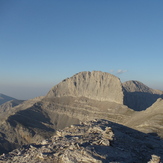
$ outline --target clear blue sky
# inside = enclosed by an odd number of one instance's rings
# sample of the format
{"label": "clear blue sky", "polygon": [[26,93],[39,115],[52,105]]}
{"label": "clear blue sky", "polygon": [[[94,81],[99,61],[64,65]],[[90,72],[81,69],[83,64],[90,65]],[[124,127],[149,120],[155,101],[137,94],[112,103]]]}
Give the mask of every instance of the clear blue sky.
{"label": "clear blue sky", "polygon": [[129,80],[137,80],[142,82],[150,87],[163,90],[163,0],[83,0],[0,0],[0,88],[0,92],[20,99],[27,99],[46,94],[50,88],[65,78],[70,77],[75,74],[82,71],[87,71],[98,70],[111,73],[119,77],[122,82]]}

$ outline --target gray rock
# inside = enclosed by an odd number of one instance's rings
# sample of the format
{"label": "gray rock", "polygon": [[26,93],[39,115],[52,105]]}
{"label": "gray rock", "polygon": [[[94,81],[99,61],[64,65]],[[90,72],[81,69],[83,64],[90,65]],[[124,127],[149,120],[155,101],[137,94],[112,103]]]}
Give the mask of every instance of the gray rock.
{"label": "gray rock", "polygon": [[[144,163],[149,161],[151,155],[152,155],[151,163],[160,163],[163,156],[162,147],[163,149],[163,141],[156,139],[151,135],[145,134],[137,131],[115,123],[105,120],[97,120],[93,121],[89,121],[82,123],[79,125],[74,125],[70,127],[67,127],[63,130],[59,130],[58,133],[62,133],[62,135],[58,134],[52,136],[49,140],[45,140],[45,143],[43,143],[36,145],[23,146],[23,147],[15,150],[5,155],[6,154],[0,155],[0,163],[13,163],[11,162],[19,163],[26,162],[37,163],[37,162],[42,163],[46,162],[49,163],[76,163],[80,162],[87,163],[109,163],[113,162],[120,163],[128,163],[135,162]],[[155,153],[155,156],[151,154]]]}
{"label": "gray rock", "polygon": [[82,72],[77,74],[70,78],[64,80],[60,83],[52,88],[48,94],[47,94],[46,98],[50,98],[66,96],[81,97],[83,96],[92,99],[102,101],[107,101],[116,102],[122,104],[123,104],[123,92],[121,83],[119,79],[119,78],[116,77],[108,73],[98,71],[94,71],[92,72]]}

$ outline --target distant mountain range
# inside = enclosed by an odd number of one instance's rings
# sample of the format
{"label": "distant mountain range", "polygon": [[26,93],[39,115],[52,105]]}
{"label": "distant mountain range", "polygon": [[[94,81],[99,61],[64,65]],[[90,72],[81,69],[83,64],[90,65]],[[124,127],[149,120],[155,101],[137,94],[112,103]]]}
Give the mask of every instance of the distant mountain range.
{"label": "distant mountain range", "polygon": [[[119,124],[124,125],[133,129],[130,133],[125,133],[132,135],[136,138],[135,129],[144,133],[149,133],[153,136],[153,140],[159,137],[163,138],[162,120],[163,110],[162,111],[163,105],[162,99],[163,95],[162,91],[152,89],[138,81],[130,81],[123,83],[121,83],[120,79],[108,73],[99,71],[94,71],[92,72],[81,72],[71,77],[64,80],[60,83],[54,86],[44,97],[40,97],[26,101],[18,101],[15,105],[7,104],[0,105],[1,114],[0,115],[0,149],[1,153],[11,151],[11,150],[26,144],[34,143],[39,144],[45,139],[47,139],[54,135],[58,129],[62,129],[73,124],[80,124],[78,123],[98,119],[104,119],[113,122],[118,125]],[[155,151],[157,147],[149,145]],[[143,143],[139,150],[143,150]],[[163,157],[162,153],[161,157]]]}
{"label": "distant mountain range", "polygon": [[6,102],[11,100],[15,100],[15,98],[5,95],[0,93],[0,105]]}

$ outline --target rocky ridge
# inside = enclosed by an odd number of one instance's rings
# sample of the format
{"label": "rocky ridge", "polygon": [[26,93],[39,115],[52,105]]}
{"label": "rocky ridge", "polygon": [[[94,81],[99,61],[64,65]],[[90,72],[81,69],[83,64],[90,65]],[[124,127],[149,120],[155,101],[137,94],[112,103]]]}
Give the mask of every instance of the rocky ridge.
{"label": "rocky ridge", "polygon": [[[105,120],[92,120],[94,121],[82,122],[77,125],[72,125],[62,130],[57,131],[55,135],[39,144],[32,144],[15,150],[7,154],[0,155],[0,163],[12,163],[14,162],[19,163],[25,162],[24,163],[32,162],[30,163],[45,163],[73,163],[77,162],[86,163],[110,163],[112,162],[121,163],[125,162],[126,163],[136,162],[143,163],[147,162],[151,159],[150,163],[160,163],[163,156],[163,141],[156,137],[146,134],[137,131],[115,123]],[[150,158],[152,154],[152,159]]]}

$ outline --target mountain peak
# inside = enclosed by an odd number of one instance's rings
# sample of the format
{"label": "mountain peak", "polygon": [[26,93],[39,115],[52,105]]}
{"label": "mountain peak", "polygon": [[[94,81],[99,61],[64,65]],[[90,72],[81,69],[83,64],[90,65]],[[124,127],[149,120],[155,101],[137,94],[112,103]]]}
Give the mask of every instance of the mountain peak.
{"label": "mountain peak", "polygon": [[139,111],[144,110],[149,107],[159,98],[163,96],[163,91],[157,90],[150,88],[141,82],[133,80],[125,82],[121,85],[123,85],[124,91],[124,104],[126,105],[130,108],[135,109],[133,110]]}
{"label": "mountain peak", "polygon": [[147,86],[141,82],[140,81],[132,80],[130,81],[125,82],[124,81],[123,86],[125,89],[126,90],[130,92],[151,92],[152,94],[152,89],[151,89]]}
{"label": "mountain peak", "polygon": [[133,80],[129,80],[131,81],[127,81],[123,83],[123,87],[124,87],[126,91],[131,92],[146,92],[154,94],[161,94],[159,95],[163,94],[163,91],[153,89],[147,86],[141,82],[139,81]]}
{"label": "mountain peak", "polygon": [[64,96],[83,97],[81,96],[96,100],[103,101],[110,101],[120,103],[122,104],[123,102],[123,91],[121,83],[119,79],[115,76],[111,74],[105,72],[97,71],[88,72],[90,71],[85,71],[76,74],[73,76],[64,80],[60,83],[52,88],[48,94],[47,94],[46,98],[60,97]]}

